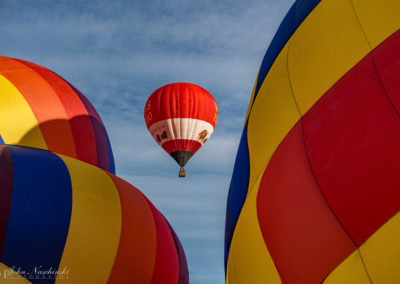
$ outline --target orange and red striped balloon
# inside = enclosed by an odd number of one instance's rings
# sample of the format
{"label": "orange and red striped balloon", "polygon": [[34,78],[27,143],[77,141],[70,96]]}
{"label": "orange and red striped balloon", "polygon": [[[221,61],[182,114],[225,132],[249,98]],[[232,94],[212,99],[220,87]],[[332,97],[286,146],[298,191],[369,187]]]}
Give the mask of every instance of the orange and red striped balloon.
{"label": "orange and red striped balloon", "polygon": [[83,94],[65,80],[53,72],[41,66],[27,61],[0,56],[0,96],[1,100],[0,109],[0,143],[44,149],[81,160],[109,171],[115,174],[114,160],[109,140],[103,123],[95,109]]}

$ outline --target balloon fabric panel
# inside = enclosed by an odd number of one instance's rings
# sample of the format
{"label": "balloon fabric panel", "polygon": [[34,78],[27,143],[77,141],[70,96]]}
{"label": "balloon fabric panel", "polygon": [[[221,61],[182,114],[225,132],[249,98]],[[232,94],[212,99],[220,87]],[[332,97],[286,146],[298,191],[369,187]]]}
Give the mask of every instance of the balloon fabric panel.
{"label": "balloon fabric panel", "polygon": [[[26,271],[33,271],[39,263],[44,270],[58,270],[68,232],[70,221],[72,201],[71,190],[71,183],[69,179],[68,170],[60,158],[51,152],[15,146],[7,146],[11,153],[14,175],[11,206],[1,261],[11,267],[18,267]],[[35,283],[53,283],[55,280],[39,279]],[[25,241],[29,237],[29,242]],[[37,167],[38,163],[42,166]]]}
{"label": "balloon fabric panel", "polygon": [[0,210],[0,258],[2,255],[7,227],[9,219],[9,215],[11,206],[13,185],[13,175],[14,177],[12,160],[10,151],[8,147],[0,144],[0,205],[1,203]]}
{"label": "balloon fabric panel", "polygon": [[[72,89],[69,84],[62,80],[54,73],[36,64],[20,60],[16,60],[24,64],[33,70],[38,74],[51,86],[64,108],[66,115],[66,119],[69,121],[73,137],[74,142],[76,145],[76,152],[75,156],[79,159],[87,162],[91,164],[97,164],[97,151],[96,147],[91,147],[95,142],[95,138],[89,116],[87,111],[81,100]],[[49,150],[52,151],[51,144]],[[56,148],[54,152],[58,152]]]}
{"label": "balloon fabric panel", "polygon": [[359,249],[361,253],[363,262],[373,283],[399,283],[400,279],[400,274],[398,268],[400,249],[399,243],[400,227],[400,215],[399,212],[391,218],[374,233]]}
{"label": "balloon fabric panel", "polygon": [[332,284],[339,283],[371,283],[371,279],[368,273],[365,268],[363,259],[361,259],[361,255],[359,249],[357,249],[351,254],[338,266],[328,275],[323,282],[324,283]]}
{"label": "balloon fabric panel", "polygon": [[154,266],[154,270],[151,283],[154,284],[162,283],[165,284],[173,284],[178,283],[179,277],[179,267],[177,250],[171,233],[169,229],[168,225],[164,218],[150,202],[149,204],[151,209],[153,213],[154,220],[156,228],[157,240],[156,248],[157,252],[157,257]]}
{"label": "balloon fabric panel", "polygon": [[[297,0],[292,6],[283,20],[278,29],[270,44],[264,57],[260,68],[258,78],[256,82],[253,101],[256,97],[260,88],[272,65],[275,60],[283,48],[296,30],[299,26],[311,12],[322,0]],[[251,103],[250,106],[251,109]]]}
{"label": "balloon fabric panel", "polygon": [[301,114],[304,115],[334,84],[371,51],[371,47],[368,42],[360,25],[350,0],[328,0],[320,3],[307,18],[294,34],[289,43],[288,60],[288,70],[290,79],[291,87]]}
{"label": "balloon fabric panel", "polygon": [[247,124],[246,122],[241,138],[234,166],[232,179],[230,185],[227,201],[226,217],[225,234],[225,271],[227,265],[228,255],[231,242],[235,226],[247,195],[248,182],[249,178],[249,155],[247,143]]}
{"label": "balloon fabric panel", "polygon": [[283,281],[287,283],[319,283],[344,259],[355,250],[356,246],[336,218],[325,199],[324,195],[320,192],[319,185],[315,179],[309,163],[304,143],[302,125],[299,121],[277,149],[264,172],[257,197],[257,208],[258,218],[265,242]]}
{"label": "balloon fabric panel", "polygon": [[[115,185],[118,190],[121,202],[122,224],[118,250],[108,282],[109,283],[122,283],[134,275],[138,275],[135,280],[141,283],[151,283],[156,255],[156,241],[157,243],[155,224],[152,211],[145,197],[138,190],[134,190],[130,184],[123,180],[113,175],[109,174]],[[134,259],[131,255],[135,255]]]}
{"label": "balloon fabric panel", "polygon": [[[0,125],[0,129],[3,143],[14,144],[22,146],[28,146],[36,148],[47,149],[46,143],[40,130],[37,126],[38,122],[32,110],[20,92],[7,78],[0,74],[0,87],[2,103],[0,105],[0,118],[2,122]],[[29,135],[27,135],[26,131],[29,131]],[[2,64],[0,64],[1,69]]]}
{"label": "balloon fabric panel", "polygon": [[[270,72],[260,90],[252,109],[248,122],[247,135],[247,139],[249,147],[250,169],[249,188],[247,193],[247,197],[235,227],[228,257],[228,276],[230,269],[232,274],[241,276],[234,276],[242,281],[250,274],[253,275],[251,281],[275,281],[279,276],[275,269],[264,242],[257,219],[256,200],[258,185],[260,181],[260,177],[257,170],[263,170],[282,138],[286,135],[288,130],[297,122],[300,117],[291,89],[287,67],[287,58],[288,46],[285,47],[271,68]],[[264,127],[270,131],[258,131]],[[230,261],[231,256],[236,261]],[[266,271],[265,267],[269,267],[273,266]],[[251,254],[251,261],[247,258]],[[241,241],[248,238],[247,242]]]}
{"label": "balloon fabric panel", "polygon": [[183,247],[179,240],[178,236],[177,235],[172,227],[164,217],[166,221],[173,238],[177,252],[178,257],[179,271],[179,277],[178,284],[189,284],[189,273],[186,259]]}
{"label": "balloon fabric panel", "polygon": [[[400,159],[400,152],[397,147],[400,143],[400,131],[399,114],[394,108],[380,79],[373,59],[375,51],[363,59],[332,88],[321,99],[303,118],[307,145],[310,149],[309,156],[317,180],[333,211],[356,243],[360,245],[389,218],[400,210],[400,196],[398,189],[400,185],[400,176],[397,170],[397,164]],[[395,40],[400,43],[400,33],[396,36],[392,36],[388,41]],[[386,53],[385,57],[390,57],[390,53]],[[395,62],[390,66],[396,66]]]}
{"label": "balloon fabric panel", "polygon": [[[0,262],[0,270],[3,271],[4,274],[7,273],[7,275],[12,275],[13,277],[13,279],[6,279],[5,278],[4,283],[23,284],[28,284],[33,283],[19,274],[18,275],[17,271],[8,266],[3,263]],[[3,283],[3,282],[4,281],[0,282]],[[15,266],[14,268],[16,269]],[[3,280],[2,278],[1,280]]]}
{"label": "balloon fabric panel", "polygon": [[97,157],[98,161],[102,168],[107,169],[113,174],[115,174],[115,168],[114,159],[110,142],[104,125],[100,117],[97,112],[93,106],[85,96],[78,90],[70,84],[71,87],[79,97],[85,106],[88,113],[90,117],[90,119],[96,139]]}
{"label": "balloon fabric panel", "polygon": [[109,277],[117,251],[121,232],[121,205],[119,195],[115,185],[107,173],[99,168],[72,158],[60,155],[68,169],[72,185],[72,208],[70,226],[60,266],[70,268],[69,280],[75,282],[93,282],[100,283]]}

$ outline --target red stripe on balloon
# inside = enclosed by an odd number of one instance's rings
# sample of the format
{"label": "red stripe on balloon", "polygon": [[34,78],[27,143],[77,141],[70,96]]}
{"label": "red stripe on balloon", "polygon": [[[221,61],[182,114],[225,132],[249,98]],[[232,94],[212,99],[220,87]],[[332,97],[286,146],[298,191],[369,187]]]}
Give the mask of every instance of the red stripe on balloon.
{"label": "red stripe on balloon", "polygon": [[101,119],[97,112],[93,106],[89,101],[80,91],[70,84],[71,87],[79,97],[86,108],[87,112],[89,113],[90,119],[95,137],[97,153],[97,163],[102,169],[110,170],[110,158],[112,158],[109,149],[111,149],[107,136],[107,132]]}
{"label": "red stripe on balloon", "polygon": [[194,140],[178,139],[176,140],[171,140],[166,142],[162,144],[162,148],[169,154],[176,151],[188,151],[193,153],[193,154],[197,152],[201,147],[203,145],[199,142]]}
{"label": "red stripe on balloon", "polygon": [[300,123],[298,123],[283,141],[278,148],[271,159],[260,183],[257,199],[257,211],[260,227],[269,252],[284,283],[321,283],[324,278],[353,251],[356,247],[338,222],[320,191],[318,185],[315,181],[307,157]]}
{"label": "red stripe on balloon", "polygon": [[174,230],[167,220],[167,223],[171,232],[176,248],[178,257],[179,269],[179,280],[177,284],[189,284],[189,274],[188,269],[187,262],[184,250],[180,241]]}
{"label": "red stripe on balloon", "polygon": [[67,82],[53,72],[36,64],[22,60],[18,60],[37,72],[53,89],[64,107],[69,123],[70,123],[75,144],[76,156],[73,157],[91,164],[97,165],[97,153],[95,145],[96,145],[95,137],[91,122],[86,109],[82,101],[79,97],[73,90]]}
{"label": "red stripe on balloon", "polygon": [[150,206],[153,213],[154,221],[156,226],[157,238],[157,242],[156,249],[157,247],[156,259],[151,284],[174,284],[178,283],[179,275],[179,267],[177,251],[175,245],[173,238],[170,231],[167,223],[164,218],[158,210],[149,202],[148,202]]}
{"label": "red stripe on balloon", "polygon": [[[380,45],[360,62],[323,96],[320,101],[303,117],[305,134],[311,162],[315,175],[328,202],[338,218],[357,245],[360,245],[389,219],[400,210],[400,170],[399,166],[400,156],[400,121],[399,110],[395,106],[399,106],[399,93],[392,86],[397,83],[400,76],[400,58],[399,54],[400,32],[397,32]],[[397,100],[394,105],[392,99]]]}
{"label": "red stripe on balloon", "polygon": [[13,186],[13,168],[11,155],[10,151],[6,145],[0,145],[0,259],[3,253],[3,249],[7,228],[9,217],[10,210],[11,206]]}
{"label": "red stripe on balloon", "polygon": [[218,116],[218,112],[216,102],[209,92],[199,86],[188,83],[176,83],[172,84],[169,84],[158,89],[150,96],[145,106],[145,110],[144,114],[146,123],[148,128],[153,124],[159,121],[172,118],[190,118],[202,120],[211,123],[215,128]]}
{"label": "red stripe on balloon", "polygon": [[[111,174],[109,174],[117,189],[120,197],[121,205],[121,211],[122,219],[120,239],[118,249],[108,283],[125,283],[131,281],[139,283],[150,283],[153,273],[154,265],[156,257],[156,230],[153,218],[152,210],[149,206],[147,200],[140,191],[125,181]],[[136,257],[132,258],[133,254]]]}

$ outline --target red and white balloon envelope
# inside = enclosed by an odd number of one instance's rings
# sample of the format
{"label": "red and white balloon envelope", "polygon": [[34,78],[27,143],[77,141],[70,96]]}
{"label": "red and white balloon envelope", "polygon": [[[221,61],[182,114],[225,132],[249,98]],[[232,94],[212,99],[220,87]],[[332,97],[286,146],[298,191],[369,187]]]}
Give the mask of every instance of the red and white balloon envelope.
{"label": "red and white balloon envelope", "polygon": [[179,174],[180,178],[185,176],[184,166],[188,161],[210,137],[216,125],[218,117],[218,107],[212,95],[206,90],[199,86],[189,83],[173,83],[164,86],[156,90],[149,98],[145,106],[144,113],[145,122],[150,133],[156,141],[181,167]]}

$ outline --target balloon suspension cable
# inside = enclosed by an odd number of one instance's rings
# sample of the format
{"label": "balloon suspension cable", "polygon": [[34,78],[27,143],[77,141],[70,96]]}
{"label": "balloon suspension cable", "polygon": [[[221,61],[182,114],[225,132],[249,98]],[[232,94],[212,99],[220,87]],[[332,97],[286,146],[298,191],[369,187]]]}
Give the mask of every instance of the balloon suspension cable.
{"label": "balloon suspension cable", "polygon": [[186,173],[183,167],[181,167],[179,173],[179,177],[185,177],[186,175]]}

